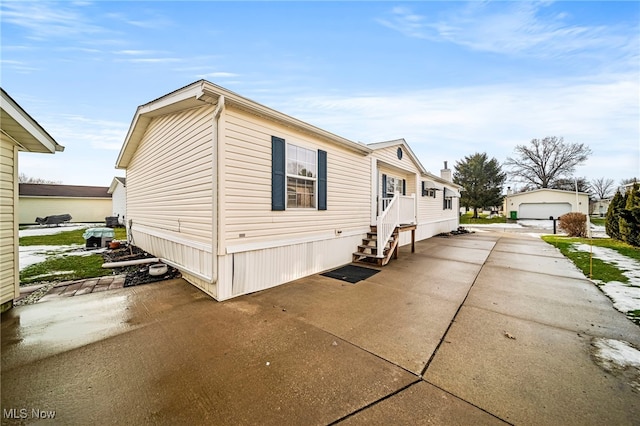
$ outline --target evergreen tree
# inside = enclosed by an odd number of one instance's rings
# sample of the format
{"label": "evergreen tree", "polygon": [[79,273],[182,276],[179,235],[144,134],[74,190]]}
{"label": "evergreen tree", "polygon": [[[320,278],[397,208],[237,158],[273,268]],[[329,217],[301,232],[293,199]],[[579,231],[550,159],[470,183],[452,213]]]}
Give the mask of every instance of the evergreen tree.
{"label": "evergreen tree", "polygon": [[619,229],[620,211],[625,208],[626,202],[626,194],[622,194],[617,190],[615,194],[609,205],[608,210],[606,216],[605,225],[605,229],[608,236],[613,239],[621,240],[621,237]]}
{"label": "evergreen tree", "polygon": [[461,206],[474,209],[474,218],[478,218],[478,210],[487,207],[499,206],[502,202],[502,187],[506,179],[506,174],[502,172],[500,164],[494,157],[490,161],[486,153],[477,153],[470,156],[466,156],[463,160],[456,162],[453,181],[463,187],[460,202]]}
{"label": "evergreen tree", "polygon": [[637,183],[627,192],[625,208],[620,211],[619,230],[621,235],[621,239],[627,243],[634,246],[640,247],[640,188]]}

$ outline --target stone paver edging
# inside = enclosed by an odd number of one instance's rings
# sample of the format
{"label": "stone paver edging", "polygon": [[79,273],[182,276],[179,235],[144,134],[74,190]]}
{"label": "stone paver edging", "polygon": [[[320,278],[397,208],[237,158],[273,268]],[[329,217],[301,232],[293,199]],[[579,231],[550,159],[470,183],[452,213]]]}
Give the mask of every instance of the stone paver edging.
{"label": "stone paver edging", "polygon": [[15,300],[14,305],[19,306],[42,302],[60,297],[69,297],[115,289],[124,287],[125,279],[126,275],[122,274],[87,279],[57,282],[21,287],[20,290],[20,296]]}

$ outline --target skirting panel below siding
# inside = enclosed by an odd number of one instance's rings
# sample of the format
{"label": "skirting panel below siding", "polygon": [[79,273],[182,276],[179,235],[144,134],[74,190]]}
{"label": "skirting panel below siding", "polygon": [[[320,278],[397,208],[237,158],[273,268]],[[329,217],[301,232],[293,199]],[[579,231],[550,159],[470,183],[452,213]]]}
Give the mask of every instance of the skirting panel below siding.
{"label": "skirting panel below siding", "polygon": [[193,275],[186,271],[182,270],[181,273],[183,278],[188,282],[201,290],[212,297],[217,300],[217,288],[216,284]]}
{"label": "skirting panel below siding", "polygon": [[213,258],[211,250],[201,249],[202,244],[198,243],[198,247],[191,247],[186,244],[173,241],[149,234],[134,228],[133,230],[134,244],[156,257],[166,259],[168,263],[180,270],[184,278],[191,283],[213,297],[217,297],[215,284],[212,283],[212,264]]}
{"label": "skirting panel below siding", "polygon": [[222,279],[221,275],[219,294],[222,299],[242,295],[269,288],[297,279],[343,265],[351,262],[351,256],[361,242],[364,235],[328,239],[259,250],[235,253],[225,256],[232,260],[231,273],[231,281]]}
{"label": "skirting panel below siding", "polygon": [[[446,233],[458,228],[458,222],[457,218],[452,218],[434,222],[425,222],[418,224],[416,231],[415,240],[418,241],[430,238],[441,233]],[[411,232],[400,232],[400,245],[403,246],[411,243]]]}

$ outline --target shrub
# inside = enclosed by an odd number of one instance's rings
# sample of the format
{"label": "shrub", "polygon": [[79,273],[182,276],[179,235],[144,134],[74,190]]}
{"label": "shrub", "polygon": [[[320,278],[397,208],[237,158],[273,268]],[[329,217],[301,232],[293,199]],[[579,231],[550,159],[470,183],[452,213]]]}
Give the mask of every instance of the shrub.
{"label": "shrub", "polygon": [[627,193],[625,208],[620,211],[619,228],[620,236],[622,240],[631,245],[636,247],[640,246],[640,186],[636,183]]}
{"label": "shrub", "polygon": [[618,240],[622,240],[619,228],[620,214],[621,210],[625,209],[626,201],[626,194],[621,194],[618,190],[610,203],[606,216],[605,229],[608,236],[611,238]]}
{"label": "shrub", "polygon": [[587,237],[586,219],[587,219],[585,214],[574,212],[563,215],[559,217],[559,228],[565,232],[571,237]]}

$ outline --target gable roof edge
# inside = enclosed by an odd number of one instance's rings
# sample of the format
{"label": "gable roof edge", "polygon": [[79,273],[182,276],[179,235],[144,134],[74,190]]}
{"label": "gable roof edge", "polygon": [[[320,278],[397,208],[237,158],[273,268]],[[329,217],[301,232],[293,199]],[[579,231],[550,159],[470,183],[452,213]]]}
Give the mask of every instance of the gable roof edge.
{"label": "gable roof edge", "polygon": [[373,151],[365,145],[352,141],[290,116],[265,106],[205,80],[200,80],[138,107],[135,114],[116,162],[116,168],[126,168],[143,136],[149,123],[153,117],[206,104],[217,104],[220,97],[224,96],[225,104],[234,106],[257,115],[323,138],[353,151],[366,155]]}

